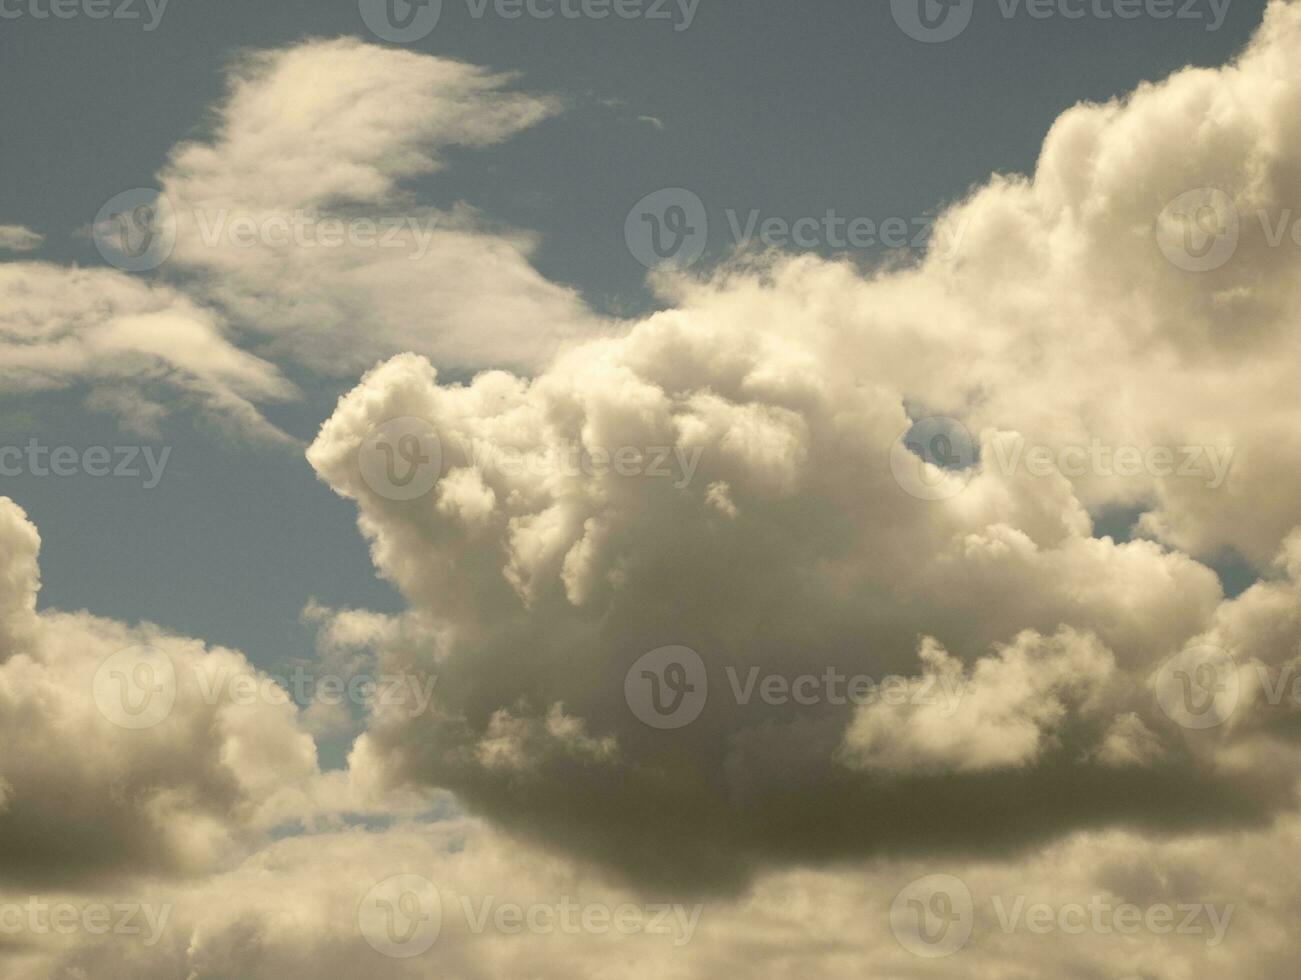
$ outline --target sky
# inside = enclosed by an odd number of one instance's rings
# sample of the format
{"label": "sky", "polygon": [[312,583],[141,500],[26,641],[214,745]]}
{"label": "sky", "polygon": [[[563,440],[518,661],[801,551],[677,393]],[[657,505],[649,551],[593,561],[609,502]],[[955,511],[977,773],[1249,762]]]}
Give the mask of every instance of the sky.
{"label": "sky", "polygon": [[[656,307],[641,265],[623,242],[624,219],[635,201],[663,187],[683,187],[699,195],[712,214],[711,257],[730,248],[732,221],[744,228],[752,211],[790,221],[802,216],[922,220],[992,174],[1031,171],[1044,133],[1058,113],[1081,99],[1108,99],[1183,66],[1218,64],[1238,50],[1259,22],[1262,2],[1235,0],[1217,30],[1208,30],[1212,15],[1188,21],[1044,20],[979,14],[955,43],[921,44],[903,36],[885,4],[830,3],[811,6],[761,0],[738,13],[703,1],[686,31],[675,21],[474,18],[465,2],[447,3],[433,31],[405,48],[519,74],[522,84],[564,99],[567,111],[485,153],[458,150],[449,168],[411,184],[421,201],[440,208],[466,201],[494,221],[541,236],[534,265],[545,278],[574,287],[593,308],[612,317],[636,316]],[[174,448],[165,479],[148,493],[113,481],[6,479],[6,493],[22,504],[44,529],[45,604],[161,624],[237,646],[262,664],[310,654],[311,635],[296,618],[307,600],[396,611],[401,604],[376,578],[344,508],[297,457],[231,447],[182,419],[166,427],[164,443]],[[309,37],[370,36],[357,4],[175,2],[155,20],[141,0],[138,20],[15,17],[0,34],[6,81],[0,100],[0,149],[7,178],[0,190],[0,216],[46,236],[34,257],[64,264],[103,265],[86,231],[105,202],[131,188],[151,187],[172,146],[201,132],[223,90],[223,71],[242,49],[283,47]],[[35,433],[52,445],[95,446],[112,440],[113,423],[82,412],[80,392],[5,400],[3,420],[20,446]],[[306,377],[303,404],[279,407],[286,431],[307,441],[352,380]],[[874,262],[880,248],[813,248]],[[208,557],[198,582],[189,559],[197,550]],[[254,579],[243,572],[250,565],[274,572]]]}
{"label": "sky", "polygon": [[[0,0],[0,774],[0,977],[540,976],[703,977],[736,962],[757,976],[1265,978],[1296,968],[1286,930],[1301,900],[1279,861],[1301,833],[1295,790],[1301,625],[1296,252],[1301,247],[1300,2],[1296,0],[929,0],[723,5],[715,0],[370,0],[247,2]],[[87,910],[130,905],[148,928],[94,930]],[[70,929],[43,928],[31,902],[76,908]]]}

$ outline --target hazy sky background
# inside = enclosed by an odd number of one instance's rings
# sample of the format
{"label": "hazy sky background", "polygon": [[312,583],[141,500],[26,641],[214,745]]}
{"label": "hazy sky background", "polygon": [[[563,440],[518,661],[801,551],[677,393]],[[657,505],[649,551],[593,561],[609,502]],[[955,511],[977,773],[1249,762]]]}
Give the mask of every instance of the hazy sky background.
{"label": "hazy sky background", "polygon": [[[1215,65],[1230,59],[1260,22],[1263,0],[1235,0],[1218,32],[1201,21],[1005,20],[982,0],[969,31],[952,43],[925,46],[902,35],[884,2],[702,1],[690,29],[676,33],[669,21],[473,19],[460,0],[447,0],[437,29],[412,48],[519,74],[521,88],[563,96],[569,110],[484,152],[453,150],[449,169],[413,184],[420,201],[442,207],[464,199],[495,220],[543,236],[534,262],[543,276],[575,286],[597,311],[627,316],[649,308],[643,270],[623,245],[623,221],[633,203],[652,190],[679,185],[700,194],[711,214],[711,255],[726,247],[725,209],[779,216],[912,217],[925,215],[994,172],[1028,172],[1053,118],[1080,98],[1105,99],[1188,64]],[[297,622],[306,600],[395,611],[400,601],[376,576],[354,524],[354,508],[318,483],[300,453],[235,446],[182,413],[165,422],[161,444],[174,447],[162,485],[146,492],[133,480],[0,478],[0,493],[16,499],[42,531],[43,606],[83,609],[129,621],[143,619],[244,650],[258,665],[274,666],[311,653],[312,631]],[[34,259],[102,265],[84,230],[107,199],[128,188],[149,186],[173,144],[201,134],[223,90],[222,68],[238,49],[279,47],[309,36],[370,36],[350,0],[173,0],[153,33],[132,20],[0,20],[5,83],[0,92],[0,223],[28,225],[47,237]],[[112,445],[140,441],[118,433],[112,419],[86,412],[78,392],[40,397],[9,396],[0,402],[0,435],[6,445]],[[268,418],[308,441],[343,390],[286,367],[309,396],[300,404],[266,407]]]}

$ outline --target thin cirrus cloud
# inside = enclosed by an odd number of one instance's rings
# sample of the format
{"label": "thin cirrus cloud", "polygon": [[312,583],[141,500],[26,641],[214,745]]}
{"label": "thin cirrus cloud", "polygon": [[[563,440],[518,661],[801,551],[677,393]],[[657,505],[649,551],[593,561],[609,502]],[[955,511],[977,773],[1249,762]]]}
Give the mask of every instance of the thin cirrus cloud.
{"label": "thin cirrus cloud", "polygon": [[[151,433],[171,408],[160,388],[180,392],[191,406],[257,441],[294,442],[263,417],[261,406],[298,397],[276,362],[330,377],[355,375],[383,357],[405,350],[419,351],[454,369],[494,365],[529,369],[547,360],[565,339],[607,329],[571,288],[549,283],[528,264],[536,235],[488,229],[486,220],[465,203],[440,211],[419,205],[403,182],[439,171],[450,147],[486,148],[561,111],[558,99],[510,91],[514,77],[455,62],[338,38],[247,55],[234,62],[210,139],[177,145],[159,176],[165,203],[154,212],[170,243],[159,280],[147,281],[109,270],[77,270],[41,263],[0,263],[6,312],[0,315],[0,337],[14,354],[1,382],[10,391],[76,386],[89,389],[90,407],[114,414],[129,429]],[[28,229],[6,225],[0,232],[0,249],[29,250],[42,240]]]}
{"label": "thin cirrus cloud", "polygon": [[297,389],[275,365],[236,346],[222,317],[178,290],[148,282],[116,270],[69,268],[42,262],[9,262],[0,264],[0,391],[11,395],[68,389],[87,391],[88,407],[114,415],[126,429],[144,434],[156,432],[158,423],[180,405],[201,413],[229,430],[259,442],[286,445],[294,440],[266,420],[258,406],[297,398]]}
{"label": "thin cirrus cloud", "polygon": [[23,253],[37,250],[44,243],[44,236],[33,230],[21,225],[0,225],[0,251]]}
{"label": "thin cirrus cloud", "polygon": [[[268,341],[268,350],[326,375],[354,375],[382,358],[407,349],[426,354],[446,367],[534,367],[546,360],[563,340],[603,329],[574,290],[543,279],[527,261],[537,237],[525,232],[488,231],[484,218],[466,204],[442,211],[419,205],[403,182],[443,169],[449,148],[487,148],[562,111],[559,99],[510,90],[514,77],[455,61],[341,39],[256,54],[236,62],[210,139],[176,147],[159,179],[177,217],[176,268],[194,277],[193,288]],[[249,239],[238,238],[241,221],[257,230]],[[284,247],[286,233],[304,247]]]}

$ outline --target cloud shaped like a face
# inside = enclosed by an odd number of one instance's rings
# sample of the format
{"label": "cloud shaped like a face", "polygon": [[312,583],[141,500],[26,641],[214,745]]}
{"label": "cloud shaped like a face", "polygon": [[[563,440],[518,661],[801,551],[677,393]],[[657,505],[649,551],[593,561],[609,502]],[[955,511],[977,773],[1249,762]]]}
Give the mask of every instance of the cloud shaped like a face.
{"label": "cloud shaped like a face", "polygon": [[249,329],[270,336],[273,350],[326,375],[354,375],[380,358],[408,349],[436,356],[444,365],[532,367],[550,355],[561,340],[601,329],[574,291],[547,281],[529,265],[533,236],[490,229],[474,210],[461,204],[447,211],[414,207],[405,183],[442,169],[449,149],[490,147],[560,111],[557,99],[509,90],[515,78],[463,63],[341,38],[251,55],[232,67],[227,97],[210,140],[177,146],[159,179],[176,215],[176,244],[171,267],[197,279],[194,286]]}
{"label": "cloud shaped like a face", "polygon": [[[1186,71],[1114,105],[1073,109],[1052,129],[1034,180],[996,180],[941,217],[941,234],[961,235],[958,252],[865,279],[847,266],[809,258],[739,264],[706,281],[664,280],[674,305],[619,338],[574,346],[532,380],[491,371],[465,386],[442,386],[424,358],[400,356],[368,375],[325,426],[308,456],[324,480],[357,503],[377,564],[419,609],[447,626],[437,712],[425,719],[378,718],[357,751],[396,780],[448,786],[497,820],[649,880],[733,884],[768,863],[947,847],[999,852],[1074,829],[1118,822],[1161,830],[1260,821],[1291,802],[1291,783],[1242,717],[1196,738],[1153,697],[1164,661],[1204,638],[1225,609],[1216,576],[1195,560],[1228,545],[1264,565],[1301,517],[1279,474],[1296,469],[1296,299],[1292,267],[1243,223],[1237,257],[1217,270],[1194,273],[1163,256],[1159,231],[1166,205],[1198,182],[1216,181],[1240,209],[1280,204],[1299,191],[1292,129],[1301,89],[1285,55],[1301,50],[1301,5],[1277,3],[1241,63],[1218,72]],[[947,676],[967,691],[954,711],[744,697],[748,677],[822,675],[907,675],[914,690]],[[891,474],[891,449],[920,414],[956,415],[979,437],[979,458],[944,500],[918,499]],[[667,731],[643,724],[626,700],[626,672],[650,650],[685,645],[702,658],[710,697],[696,720]],[[416,500],[385,492],[358,462],[380,451],[391,419],[420,418],[438,435],[441,480]],[[1151,541],[1093,538],[1090,513],[1136,505]],[[1098,443],[1112,455],[1043,473],[1015,457],[1018,441],[1042,449],[1053,462]],[[555,710],[616,748],[601,754],[546,734]],[[511,719],[510,766],[500,765],[503,719]],[[1141,452],[1137,470],[1118,465],[1122,446]],[[1152,447],[1165,447],[1179,464],[1158,468]]]}

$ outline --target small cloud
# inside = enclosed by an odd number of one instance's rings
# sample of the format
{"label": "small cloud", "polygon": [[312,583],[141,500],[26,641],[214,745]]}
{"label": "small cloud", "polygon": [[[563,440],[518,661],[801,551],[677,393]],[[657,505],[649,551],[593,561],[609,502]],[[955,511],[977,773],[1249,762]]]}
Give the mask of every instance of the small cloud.
{"label": "small cloud", "polygon": [[14,252],[28,252],[36,250],[44,241],[44,236],[30,229],[20,225],[0,225],[0,250]]}

